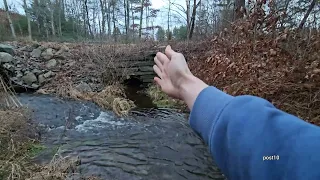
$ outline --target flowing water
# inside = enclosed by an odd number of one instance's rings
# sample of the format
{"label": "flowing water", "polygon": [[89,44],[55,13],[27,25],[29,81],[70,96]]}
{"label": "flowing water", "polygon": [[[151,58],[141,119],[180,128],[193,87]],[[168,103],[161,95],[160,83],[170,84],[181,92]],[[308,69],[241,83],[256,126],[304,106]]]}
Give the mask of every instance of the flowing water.
{"label": "flowing water", "polygon": [[[201,140],[190,128],[186,119],[186,114],[178,113],[172,110],[151,108],[135,110],[131,112],[129,118],[120,118],[110,111],[104,111],[91,102],[68,100],[61,99],[56,97],[45,95],[19,94],[19,99],[32,110],[33,118],[39,124],[42,130],[41,135],[42,143],[48,148],[36,158],[39,163],[49,162],[52,157],[52,149],[60,146],[61,153],[65,156],[77,156],[81,159],[80,167],[82,176],[96,176],[102,179],[136,180],[145,179],[205,179],[224,179],[220,172],[213,164],[210,156],[206,147]],[[80,179],[80,177],[74,177],[74,179]]]}

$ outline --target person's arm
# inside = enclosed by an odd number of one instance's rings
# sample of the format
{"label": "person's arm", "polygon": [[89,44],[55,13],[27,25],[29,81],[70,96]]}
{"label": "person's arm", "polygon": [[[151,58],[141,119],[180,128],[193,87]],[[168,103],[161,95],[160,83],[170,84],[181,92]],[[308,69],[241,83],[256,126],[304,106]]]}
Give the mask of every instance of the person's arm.
{"label": "person's arm", "polygon": [[[209,146],[211,154],[218,166],[227,177],[231,180],[244,180],[257,179],[261,180],[280,179],[320,179],[320,156],[319,152],[320,146],[320,128],[304,121],[292,115],[286,113],[276,108],[270,103],[264,99],[252,96],[243,96],[233,97],[213,87],[207,87],[198,94],[193,106],[190,117],[190,125],[204,140]],[[191,95],[193,90],[189,89]],[[187,83],[181,86],[188,86]]]}

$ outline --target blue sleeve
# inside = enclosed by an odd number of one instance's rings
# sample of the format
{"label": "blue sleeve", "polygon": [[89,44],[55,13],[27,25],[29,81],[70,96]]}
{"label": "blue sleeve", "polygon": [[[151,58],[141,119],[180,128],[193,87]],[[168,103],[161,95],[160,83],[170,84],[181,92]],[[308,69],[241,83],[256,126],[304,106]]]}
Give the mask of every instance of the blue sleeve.
{"label": "blue sleeve", "polygon": [[261,98],[250,96],[241,96],[233,97],[213,87],[208,87],[199,94],[190,115],[190,125],[202,138],[209,146],[213,158],[218,166],[229,180],[242,180],[299,179],[320,179],[320,127],[308,123],[292,115],[286,113],[276,108],[269,102]]}

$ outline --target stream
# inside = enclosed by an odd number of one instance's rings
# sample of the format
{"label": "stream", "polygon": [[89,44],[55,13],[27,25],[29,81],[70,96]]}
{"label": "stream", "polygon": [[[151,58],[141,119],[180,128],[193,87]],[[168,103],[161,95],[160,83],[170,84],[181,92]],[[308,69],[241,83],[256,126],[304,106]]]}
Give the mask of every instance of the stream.
{"label": "stream", "polygon": [[[127,118],[120,118],[110,111],[104,111],[92,102],[69,100],[47,95],[23,94],[19,94],[18,97],[21,102],[32,110],[32,117],[41,128],[41,143],[47,147],[36,159],[37,163],[49,163],[52,157],[52,149],[59,147],[63,156],[78,156],[81,161],[79,167],[81,170],[81,176],[94,176],[104,179],[121,180],[159,179],[163,180],[168,179],[180,180],[178,179],[225,179],[216,166],[214,166],[206,145],[202,141],[192,130],[188,125],[187,114],[178,113],[173,110],[150,108],[151,104],[146,102],[147,108],[141,108],[133,110]],[[71,179],[81,179],[80,175]]]}

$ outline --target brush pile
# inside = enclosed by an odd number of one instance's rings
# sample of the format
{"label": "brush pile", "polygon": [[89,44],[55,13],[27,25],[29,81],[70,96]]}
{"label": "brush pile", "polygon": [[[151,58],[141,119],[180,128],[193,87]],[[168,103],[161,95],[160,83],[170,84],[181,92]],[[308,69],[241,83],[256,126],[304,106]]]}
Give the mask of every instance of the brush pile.
{"label": "brush pile", "polygon": [[277,13],[271,14],[265,13],[256,13],[264,10],[260,7],[256,7],[257,9],[249,14],[247,18],[234,23],[230,29],[226,29],[218,35],[207,41],[202,42],[196,45],[198,53],[185,53],[187,59],[189,59],[189,66],[194,74],[208,83],[215,86],[228,93],[234,95],[255,95],[267,99],[280,109],[295,115],[309,122],[320,125],[320,50],[320,32],[312,29],[295,30],[283,29],[273,31],[278,16]]}

